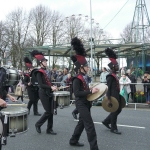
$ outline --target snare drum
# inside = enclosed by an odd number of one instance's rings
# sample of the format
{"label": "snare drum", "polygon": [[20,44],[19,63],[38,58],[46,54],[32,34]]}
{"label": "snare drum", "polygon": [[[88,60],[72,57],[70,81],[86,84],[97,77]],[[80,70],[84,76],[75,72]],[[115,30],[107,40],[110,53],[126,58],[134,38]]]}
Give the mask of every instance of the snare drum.
{"label": "snare drum", "polygon": [[57,92],[53,92],[55,99],[56,100],[57,100],[59,105],[62,106],[66,106],[70,105],[70,92],[68,91],[55,91]]}
{"label": "snare drum", "polygon": [[3,79],[0,80],[2,80],[1,83],[3,80],[3,85],[6,86],[17,85],[18,81],[19,83],[20,77],[19,72],[17,70],[3,67],[0,67],[0,74]]}
{"label": "snare drum", "polygon": [[9,133],[19,133],[26,132],[28,129],[28,109],[23,107],[15,106],[16,107],[12,106],[8,106],[8,107],[1,110],[2,113],[8,115],[9,127]]}

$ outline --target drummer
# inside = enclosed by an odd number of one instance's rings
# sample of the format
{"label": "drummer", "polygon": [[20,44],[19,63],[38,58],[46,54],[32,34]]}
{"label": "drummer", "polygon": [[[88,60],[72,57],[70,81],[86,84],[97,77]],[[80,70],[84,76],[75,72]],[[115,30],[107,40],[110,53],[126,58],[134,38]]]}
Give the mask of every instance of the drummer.
{"label": "drummer", "polygon": [[33,51],[32,51],[31,55],[37,59],[39,63],[41,68],[38,70],[37,74],[37,78],[39,86],[39,96],[42,103],[43,107],[45,111],[41,118],[36,122],[35,126],[38,133],[41,133],[41,127],[47,120],[47,128],[46,132],[47,134],[56,135],[57,133],[53,131],[53,122],[54,106],[53,91],[56,91],[57,89],[57,87],[56,86],[52,86],[52,84],[50,80],[51,79],[49,70],[46,69],[47,65],[47,60],[42,53],[41,53],[36,50],[35,50]]}
{"label": "drummer", "polygon": [[30,115],[30,110],[33,104],[33,111],[35,116],[41,116],[41,115],[38,111],[38,103],[39,97],[38,90],[39,90],[38,86],[34,86],[31,82],[31,77],[32,79],[31,74],[31,70],[32,72],[33,68],[31,60],[27,57],[24,58],[25,66],[27,67],[28,71],[29,72],[25,74],[24,77],[24,84],[25,84],[27,88],[28,98],[29,96],[29,101],[27,107]]}
{"label": "drummer", "polygon": [[[111,101],[111,96],[117,99],[119,104],[119,105],[118,109],[114,112],[110,113],[104,120],[103,122],[102,120],[103,125],[104,125],[109,129],[110,129],[111,132],[117,134],[122,134],[120,133],[122,132],[118,131],[117,124],[117,118],[122,109],[121,106],[121,102],[119,94],[120,92],[119,83],[118,76],[117,78],[116,74],[119,69],[119,67],[117,61],[116,62],[117,57],[113,50],[109,48],[108,47],[105,51],[106,54],[109,58],[111,62],[108,65],[111,70],[110,74],[108,74],[106,78],[107,82],[108,90],[106,96],[107,94],[108,100],[108,105],[110,108],[112,104]],[[111,128],[110,126],[111,123]]]}
{"label": "drummer", "polygon": [[87,74],[89,68],[87,62],[85,58],[86,54],[85,50],[81,41],[81,40],[76,37],[72,39],[71,44],[73,46],[73,50],[75,50],[76,54],[76,55],[71,57],[71,58],[79,73],[73,78],[73,92],[75,96],[76,106],[77,109],[79,113],[79,121],[69,142],[71,146],[83,146],[85,145],[81,143],[80,144],[79,139],[84,129],[84,127],[87,134],[87,136],[90,146],[90,150],[98,150],[97,139],[96,133],[93,121],[91,115],[90,110],[91,106],[91,102],[87,101],[87,95],[89,94],[98,92],[98,90],[97,88],[93,88],[91,91],[89,88],[86,74]]}
{"label": "drummer", "polygon": [[[6,96],[7,97],[12,101],[13,101],[13,102],[17,100],[12,96],[9,94],[8,93],[6,89],[6,87],[0,87],[0,111],[4,108],[8,107],[7,106],[7,104],[5,100],[6,100]],[[2,149],[2,143],[1,145],[2,141],[1,140],[3,139],[0,139],[0,150]],[[0,117],[0,119],[1,119],[1,118]],[[4,134],[4,133],[3,132],[3,134]]]}

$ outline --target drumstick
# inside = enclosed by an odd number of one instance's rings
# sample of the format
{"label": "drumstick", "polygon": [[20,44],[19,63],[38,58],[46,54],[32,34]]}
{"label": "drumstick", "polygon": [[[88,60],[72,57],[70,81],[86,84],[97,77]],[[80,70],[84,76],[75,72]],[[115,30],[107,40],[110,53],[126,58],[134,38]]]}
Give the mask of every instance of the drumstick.
{"label": "drumstick", "polygon": [[59,89],[57,90],[63,89],[68,87],[70,86],[62,86],[57,88]]}
{"label": "drumstick", "polygon": [[90,87],[90,89],[91,89],[100,83],[96,83],[96,84]]}
{"label": "drumstick", "polygon": [[28,104],[7,104],[7,106],[26,106]]}

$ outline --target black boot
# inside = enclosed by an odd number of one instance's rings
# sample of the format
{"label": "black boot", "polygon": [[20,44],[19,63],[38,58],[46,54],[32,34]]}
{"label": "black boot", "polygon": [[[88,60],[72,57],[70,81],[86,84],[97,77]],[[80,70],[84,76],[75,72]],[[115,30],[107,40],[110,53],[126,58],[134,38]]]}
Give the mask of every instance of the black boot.
{"label": "black boot", "polygon": [[41,114],[37,112],[33,114],[36,116],[41,116]]}
{"label": "black boot", "polygon": [[36,116],[41,116],[41,115],[38,111],[37,103],[34,102],[33,105],[33,109],[35,117]]}

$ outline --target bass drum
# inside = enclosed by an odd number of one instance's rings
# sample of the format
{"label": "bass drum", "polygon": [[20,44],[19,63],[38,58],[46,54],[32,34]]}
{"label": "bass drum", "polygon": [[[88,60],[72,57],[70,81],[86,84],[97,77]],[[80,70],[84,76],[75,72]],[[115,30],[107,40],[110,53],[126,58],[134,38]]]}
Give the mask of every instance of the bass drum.
{"label": "bass drum", "polygon": [[30,74],[31,80],[32,85],[34,86],[38,86],[38,82],[36,76],[36,74],[39,69],[36,68],[32,70]]}
{"label": "bass drum", "polygon": [[2,67],[0,67],[0,81],[2,84],[2,86],[6,86],[17,85],[20,79],[20,77],[19,72],[15,69],[8,68]]}

